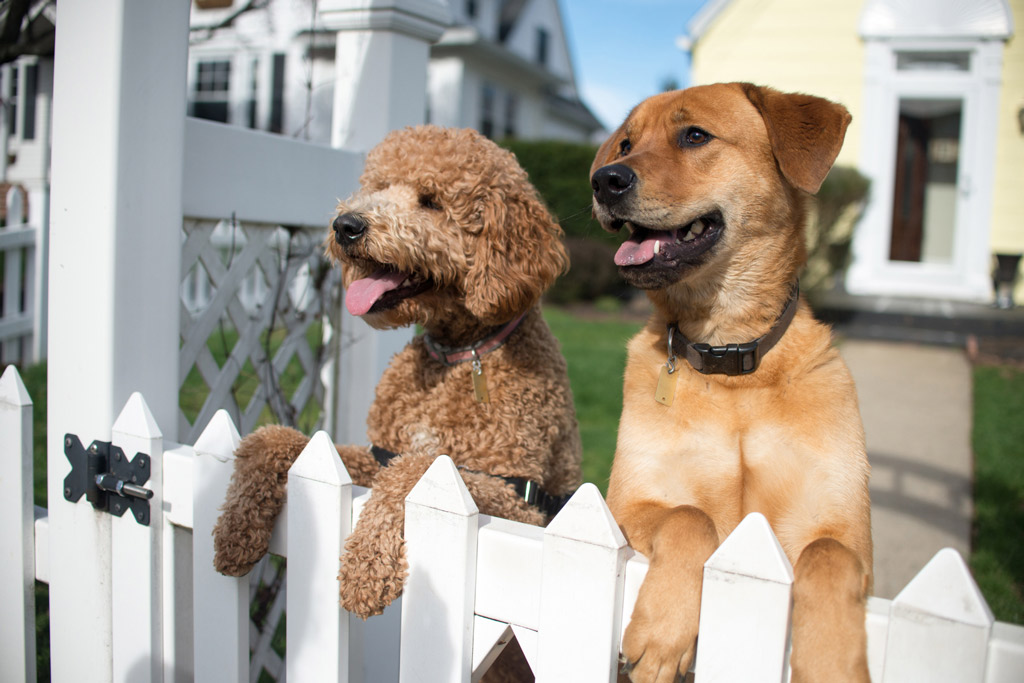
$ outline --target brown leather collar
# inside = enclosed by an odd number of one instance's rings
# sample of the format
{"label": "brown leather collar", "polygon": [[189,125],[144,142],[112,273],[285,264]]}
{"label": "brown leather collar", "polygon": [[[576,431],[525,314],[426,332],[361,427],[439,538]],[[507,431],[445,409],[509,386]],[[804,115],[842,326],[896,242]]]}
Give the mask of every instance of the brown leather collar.
{"label": "brown leather collar", "polygon": [[720,346],[712,346],[706,343],[693,343],[686,339],[675,322],[667,324],[670,352],[673,359],[677,355],[683,356],[695,370],[703,374],[721,374],[733,376],[753,373],[758,367],[762,358],[783,336],[795,314],[799,298],[799,281],[793,284],[790,296],[786,306],[769,331],[758,339],[745,343]]}
{"label": "brown leather collar", "polygon": [[529,311],[524,311],[522,314],[503,326],[494,333],[470,345],[461,347],[448,347],[437,342],[425,334],[423,338],[428,353],[435,360],[447,366],[451,366],[476,359],[499,348],[517,328]]}

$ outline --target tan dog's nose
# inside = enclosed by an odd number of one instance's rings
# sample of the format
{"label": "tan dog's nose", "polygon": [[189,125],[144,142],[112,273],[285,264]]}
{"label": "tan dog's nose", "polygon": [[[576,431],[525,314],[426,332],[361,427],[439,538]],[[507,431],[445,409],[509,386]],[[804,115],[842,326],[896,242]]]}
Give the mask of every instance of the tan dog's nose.
{"label": "tan dog's nose", "polygon": [[333,230],[335,234],[335,239],[338,244],[344,245],[350,242],[357,240],[364,235],[368,227],[365,220],[357,214],[353,213],[347,213],[337,216],[332,225]]}
{"label": "tan dog's nose", "polygon": [[602,205],[613,205],[622,199],[636,187],[637,177],[633,170],[623,164],[613,164],[598,169],[592,176],[592,185],[596,199]]}

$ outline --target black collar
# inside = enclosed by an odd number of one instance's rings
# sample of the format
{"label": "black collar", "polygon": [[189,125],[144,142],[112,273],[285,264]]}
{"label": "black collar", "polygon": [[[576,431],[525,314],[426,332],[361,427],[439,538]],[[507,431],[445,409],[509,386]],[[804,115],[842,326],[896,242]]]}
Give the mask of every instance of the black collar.
{"label": "black collar", "polygon": [[[572,496],[574,491],[559,495],[550,494],[536,482],[522,477],[509,477],[501,475],[486,473],[482,473],[502,480],[513,487],[517,495],[528,504],[536,507],[546,514],[549,518],[553,518],[564,506]],[[400,457],[397,453],[375,445],[371,445],[369,450],[381,467],[387,467],[393,459]],[[460,471],[481,473],[473,470],[469,470],[462,466],[457,466]]]}
{"label": "black collar", "polygon": [[667,324],[671,360],[678,354],[684,357],[694,369],[703,374],[722,374],[730,376],[743,375],[753,373],[758,367],[762,358],[783,336],[795,314],[799,298],[799,283],[797,280],[793,286],[786,306],[769,331],[758,339],[745,343],[720,346],[712,346],[706,343],[693,343],[686,339],[675,322]]}

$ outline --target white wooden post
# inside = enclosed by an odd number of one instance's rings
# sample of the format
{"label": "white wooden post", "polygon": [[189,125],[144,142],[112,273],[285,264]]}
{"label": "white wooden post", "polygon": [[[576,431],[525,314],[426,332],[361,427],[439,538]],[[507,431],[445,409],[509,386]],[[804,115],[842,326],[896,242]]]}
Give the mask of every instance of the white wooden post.
{"label": "white wooden post", "polygon": [[124,514],[112,520],[113,680],[135,683],[159,682],[163,680],[162,544],[163,536],[162,485],[163,441],[162,434],[141,394],[133,393],[114,424],[112,445],[120,448],[123,453],[112,453],[114,459],[126,458],[138,466],[149,460],[150,474],[147,482],[133,482],[154,492],[149,502],[148,526],[141,524],[128,508],[128,499],[115,499],[113,504],[123,506]]}
{"label": "white wooden post", "polygon": [[351,530],[351,512],[352,490],[351,480],[329,436],[322,430],[313,436],[288,472],[288,512],[287,525],[288,547],[287,634],[288,649],[286,661],[287,680],[347,682],[349,652],[348,613],[339,606],[338,568],[344,542]]}
{"label": "white wooden post", "polygon": [[892,601],[882,683],[899,683],[907,681],[983,681],[984,677],[988,647],[993,621],[992,613],[971,576],[967,565],[955,549],[945,548],[937,553],[921,571]]}
{"label": "white wooden post", "polygon": [[753,683],[778,683],[787,679],[787,646],[790,623],[791,590],[793,579],[793,568],[763,515],[753,512],[742,521],[705,564],[699,627],[699,644],[695,672],[697,680],[727,683],[742,681]]}
{"label": "white wooden post", "polygon": [[[430,45],[438,39],[452,19],[447,0],[321,0],[318,10],[321,23],[326,30],[337,31],[332,136],[332,146],[360,152],[367,152],[390,131],[423,122],[426,114],[426,74]],[[332,416],[327,428],[340,443],[362,443],[365,439],[366,419],[374,388],[392,356],[404,346],[412,336],[412,329],[384,331],[371,329],[361,318],[352,316],[342,307],[340,329],[332,338],[336,350],[333,363],[324,370],[328,380],[327,412]]]}
{"label": "white wooden post", "polygon": [[107,440],[117,413],[134,390],[143,392],[156,419],[169,439],[176,439],[182,162],[189,3],[122,0],[67,0],[56,9],[61,30],[55,48],[50,263],[48,410],[48,495],[50,510],[50,609],[52,681],[80,681],[84,671],[95,680],[112,680],[110,518],[81,499],[76,505],[64,501],[62,483],[69,470],[63,451],[63,434],[74,433],[86,444],[95,439]]}
{"label": "white wooden post", "polygon": [[234,452],[240,441],[240,435],[226,410],[219,410],[196,441],[193,483],[193,572],[194,664],[197,683],[227,683],[248,681],[249,649],[249,602],[248,579],[223,576],[215,571],[213,564],[214,553],[212,532],[233,471]]}
{"label": "white wooden post", "polygon": [[535,673],[538,683],[614,681],[620,641],[621,614],[627,543],[598,489],[592,483],[585,483],[545,529],[539,627],[538,669]]}
{"label": "white wooden post", "polygon": [[[22,314],[21,298],[23,291],[22,248],[12,248],[2,252],[4,260],[3,305],[5,316],[15,320]],[[13,232],[22,229],[24,207],[21,190],[17,187],[11,187],[6,194],[7,218],[6,230]],[[5,364],[23,362],[27,346],[25,337],[14,337],[2,342],[3,352],[0,361]]]}
{"label": "white wooden post", "polygon": [[478,518],[478,509],[451,459],[443,454],[435,460],[406,498],[405,523],[406,554],[409,570],[403,594],[399,682],[406,683],[424,680],[425,675],[434,683],[469,683],[472,670],[473,630]]}
{"label": "white wooden post", "polygon": [[14,365],[7,367],[0,378],[0,525],[0,597],[0,605],[4,605],[4,613],[0,619],[0,681],[36,681],[34,588],[35,582],[35,556],[33,490],[33,444],[32,401]]}

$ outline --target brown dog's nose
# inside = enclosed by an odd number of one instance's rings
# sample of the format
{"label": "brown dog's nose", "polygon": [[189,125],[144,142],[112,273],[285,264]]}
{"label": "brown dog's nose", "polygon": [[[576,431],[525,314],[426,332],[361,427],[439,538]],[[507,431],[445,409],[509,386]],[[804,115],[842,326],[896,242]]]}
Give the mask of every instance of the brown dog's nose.
{"label": "brown dog's nose", "polygon": [[598,202],[605,205],[615,204],[632,191],[637,181],[637,176],[633,170],[623,164],[612,164],[599,169],[592,175],[592,186]]}
{"label": "brown dog's nose", "polygon": [[366,232],[368,226],[365,220],[357,214],[353,213],[345,213],[336,217],[332,225],[335,235],[336,242],[343,245],[349,242],[357,240]]}

